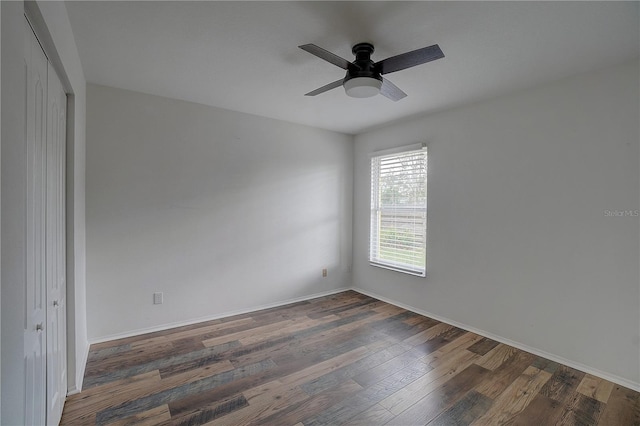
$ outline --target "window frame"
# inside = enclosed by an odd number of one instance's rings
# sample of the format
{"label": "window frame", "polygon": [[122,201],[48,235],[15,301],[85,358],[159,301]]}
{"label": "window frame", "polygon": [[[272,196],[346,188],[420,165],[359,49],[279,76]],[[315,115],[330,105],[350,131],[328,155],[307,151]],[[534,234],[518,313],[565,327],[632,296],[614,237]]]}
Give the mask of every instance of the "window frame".
{"label": "window frame", "polygon": [[[372,152],[370,155],[370,209],[369,244],[369,264],[372,266],[420,277],[426,277],[427,265],[427,207],[428,203],[427,190],[428,160],[427,146],[426,143],[419,143],[385,150]],[[419,209],[413,208],[412,212],[423,212],[424,216],[424,239],[422,248],[424,251],[424,268],[403,267],[400,262],[385,262],[378,257],[380,250],[380,232],[374,232],[374,226],[379,227],[380,219],[375,218],[382,212],[383,208],[380,201],[380,180],[374,181],[374,161],[379,161],[380,159],[403,155],[411,154],[417,152],[424,152],[425,158],[425,180],[424,185],[425,196],[424,207],[420,207]]]}

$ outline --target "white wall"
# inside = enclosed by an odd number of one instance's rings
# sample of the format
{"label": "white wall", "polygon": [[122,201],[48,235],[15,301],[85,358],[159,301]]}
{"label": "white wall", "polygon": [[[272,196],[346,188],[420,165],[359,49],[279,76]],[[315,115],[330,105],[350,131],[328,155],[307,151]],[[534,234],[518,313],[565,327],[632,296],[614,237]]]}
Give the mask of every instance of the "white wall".
{"label": "white wall", "polygon": [[[353,140],[351,136],[201,105],[100,86],[88,85],[87,112],[87,300],[89,338],[93,340],[212,317],[350,286]],[[164,305],[152,305],[152,293],[164,292]],[[328,267],[328,277],[322,278],[322,267]]]}
{"label": "white wall", "polygon": [[[0,3],[2,10],[1,42],[2,132],[2,181],[1,194],[2,206],[1,241],[2,267],[1,278],[2,373],[1,425],[24,424],[24,385],[23,381],[24,365],[23,329],[25,276],[24,227],[25,190],[24,119],[24,21],[25,5],[22,1]],[[72,179],[67,181],[69,198],[77,214],[72,216],[68,229],[76,249],[69,260],[71,272],[67,274],[68,282],[68,316],[73,327],[69,334],[69,385],[71,389],[80,387],[88,343],[86,333],[86,313],[84,305],[84,224],[83,220],[84,136],[85,80],[63,1],[27,3],[27,10],[46,52],[59,74],[67,91],[72,94],[73,101],[68,113],[73,119],[73,125],[69,130],[68,150],[75,154],[67,166]],[[71,300],[81,300],[72,306]]]}
{"label": "white wall", "polygon": [[[639,68],[636,62],[488,101],[389,126],[356,137],[354,179],[354,286],[369,292],[545,352],[618,378],[619,382],[640,386],[639,217],[607,217],[605,211],[639,210]],[[426,140],[429,149],[427,278],[417,278],[369,266],[367,261],[369,214],[369,153],[373,151]]]}
{"label": "white wall", "polygon": [[2,361],[1,368],[1,415],[0,424],[6,425],[23,424],[25,387],[23,382],[24,346],[23,342],[24,324],[24,296],[23,292],[25,287],[24,226],[25,177],[24,166],[26,160],[24,150],[25,107],[24,84],[24,27],[23,6],[21,2],[0,2],[2,24],[1,49],[2,123],[1,146],[1,201],[2,205],[1,226],[1,312],[2,339],[1,352]]}

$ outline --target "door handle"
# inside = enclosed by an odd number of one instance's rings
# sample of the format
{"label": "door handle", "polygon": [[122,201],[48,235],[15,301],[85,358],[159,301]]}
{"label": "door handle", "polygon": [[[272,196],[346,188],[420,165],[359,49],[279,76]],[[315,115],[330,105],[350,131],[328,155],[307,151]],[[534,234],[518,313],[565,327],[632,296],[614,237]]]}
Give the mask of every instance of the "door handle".
{"label": "door handle", "polygon": [[58,301],[56,300],[53,301],[53,306],[57,306],[56,307],[58,306]]}
{"label": "door handle", "polygon": [[41,332],[43,329],[43,323],[39,323],[41,324],[37,324],[35,328],[37,330],[35,331]]}

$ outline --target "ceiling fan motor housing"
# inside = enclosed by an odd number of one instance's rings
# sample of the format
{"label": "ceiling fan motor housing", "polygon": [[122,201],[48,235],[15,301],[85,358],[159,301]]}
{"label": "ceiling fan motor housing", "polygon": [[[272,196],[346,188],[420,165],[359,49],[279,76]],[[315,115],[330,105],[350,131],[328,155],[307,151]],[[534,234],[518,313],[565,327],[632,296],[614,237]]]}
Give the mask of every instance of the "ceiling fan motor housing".
{"label": "ceiling fan motor housing", "polygon": [[357,66],[350,66],[347,71],[344,81],[345,83],[351,79],[360,77],[373,78],[382,82],[382,77],[379,71],[375,70],[374,63],[371,59],[371,55],[374,51],[374,46],[369,43],[358,43],[353,46],[352,51],[355,56],[354,64]]}
{"label": "ceiling fan motor housing", "polygon": [[352,51],[356,58],[353,62],[354,66],[349,66],[343,82],[344,89],[348,96],[358,98],[365,98],[374,96],[378,94],[381,88],[383,80],[379,72],[375,71],[374,63],[371,59],[371,55],[374,50],[374,46],[369,43],[359,43],[353,46]]}

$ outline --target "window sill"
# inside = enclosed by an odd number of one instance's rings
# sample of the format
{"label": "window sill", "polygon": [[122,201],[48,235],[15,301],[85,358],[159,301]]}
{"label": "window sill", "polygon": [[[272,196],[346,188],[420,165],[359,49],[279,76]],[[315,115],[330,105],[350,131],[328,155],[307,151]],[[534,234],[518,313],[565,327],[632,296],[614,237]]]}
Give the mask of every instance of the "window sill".
{"label": "window sill", "polygon": [[376,267],[402,273],[409,275],[420,277],[426,277],[426,271],[424,272],[418,272],[389,265],[372,262],[369,262],[370,265]]}

